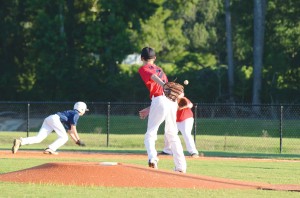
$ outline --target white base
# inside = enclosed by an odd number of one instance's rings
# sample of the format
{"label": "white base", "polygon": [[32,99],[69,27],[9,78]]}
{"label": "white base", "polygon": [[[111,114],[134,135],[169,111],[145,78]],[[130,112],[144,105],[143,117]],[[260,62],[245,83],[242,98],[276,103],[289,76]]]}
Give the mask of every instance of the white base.
{"label": "white base", "polygon": [[100,162],[100,165],[105,166],[109,166],[118,165],[118,162]]}

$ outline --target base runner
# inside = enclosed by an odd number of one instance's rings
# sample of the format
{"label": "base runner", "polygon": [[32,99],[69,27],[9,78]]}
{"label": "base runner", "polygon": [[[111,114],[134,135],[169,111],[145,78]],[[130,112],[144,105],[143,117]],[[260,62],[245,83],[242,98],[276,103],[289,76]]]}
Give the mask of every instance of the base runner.
{"label": "base runner", "polygon": [[16,139],[13,142],[12,153],[15,154],[21,146],[31,144],[39,143],[43,141],[53,130],[57,133],[58,137],[54,142],[47,147],[44,151],[45,154],[53,154],[57,155],[58,153],[56,151],[59,147],[63,146],[68,140],[68,136],[66,130],[68,130],[69,134],[76,144],[80,146],[85,146],[84,142],[80,140],[76,127],[79,117],[85,114],[86,111],[88,111],[87,106],[84,102],[77,102],[74,106],[73,110],[69,110],[56,113],[47,117],[44,121],[40,129],[38,134],[36,136],[24,138]]}

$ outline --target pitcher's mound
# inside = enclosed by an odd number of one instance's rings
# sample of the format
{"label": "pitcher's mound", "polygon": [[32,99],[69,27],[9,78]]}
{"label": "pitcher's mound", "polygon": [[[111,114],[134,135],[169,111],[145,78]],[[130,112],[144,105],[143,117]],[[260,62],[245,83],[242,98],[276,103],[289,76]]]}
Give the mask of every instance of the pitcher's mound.
{"label": "pitcher's mound", "polygon": [[37,183],[44,183],[70,185],[97,186],[126,187],[135,187],[184,188],[223,189],[228,188],[243,189],[276,189],[273,187],[262,184],[250,183],[224,179],[189,174],[185,174],[169,171],[163,171],[135,165],[123,164],[115,162],[100,162],[98,163],[92,162],[90,163],[49,163],[27,169],[8,173],[0,175],[0,181],[24,182]]}

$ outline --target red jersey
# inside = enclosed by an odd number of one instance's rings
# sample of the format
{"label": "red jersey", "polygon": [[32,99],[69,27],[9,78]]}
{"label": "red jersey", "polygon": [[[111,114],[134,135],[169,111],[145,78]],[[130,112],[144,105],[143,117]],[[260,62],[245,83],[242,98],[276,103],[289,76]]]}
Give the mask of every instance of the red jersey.
{"label": "red jersey", "polygon": [[[191,109],[192,108],[183,108],[185,109],[177,110],[177,117],[176,122],[180,122],[185,120],[185,119],[193,117],[193,113]],[[190,100],[186,98],[188,100],[188,104],[192,103],[191,102]]]}
{"label": "red jersey", "polygon": [[165,74],[162,69],[154,64],[147,64],[140,67],[138,71],[141,77],[150,93],[150,99],[152,99],[152,96],[158,96],[163,95],[163,87],[151,79],[151,77],[154,73],[155,74],[164,82],[168,82],[167,76]]}

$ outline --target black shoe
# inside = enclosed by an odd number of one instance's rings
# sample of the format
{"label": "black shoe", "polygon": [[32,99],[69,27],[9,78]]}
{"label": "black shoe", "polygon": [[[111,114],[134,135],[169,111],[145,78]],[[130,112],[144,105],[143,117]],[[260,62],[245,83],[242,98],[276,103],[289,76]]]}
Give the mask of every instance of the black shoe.
{"label": "black shoe", "polygon": [[172,155],[163,151],[158,154],[160,155]]}
{"label": "black shoe", "polygon": [[158,169],[158,161],[156,160],[149,160],[148,162],[148,166],[151,168]]}

